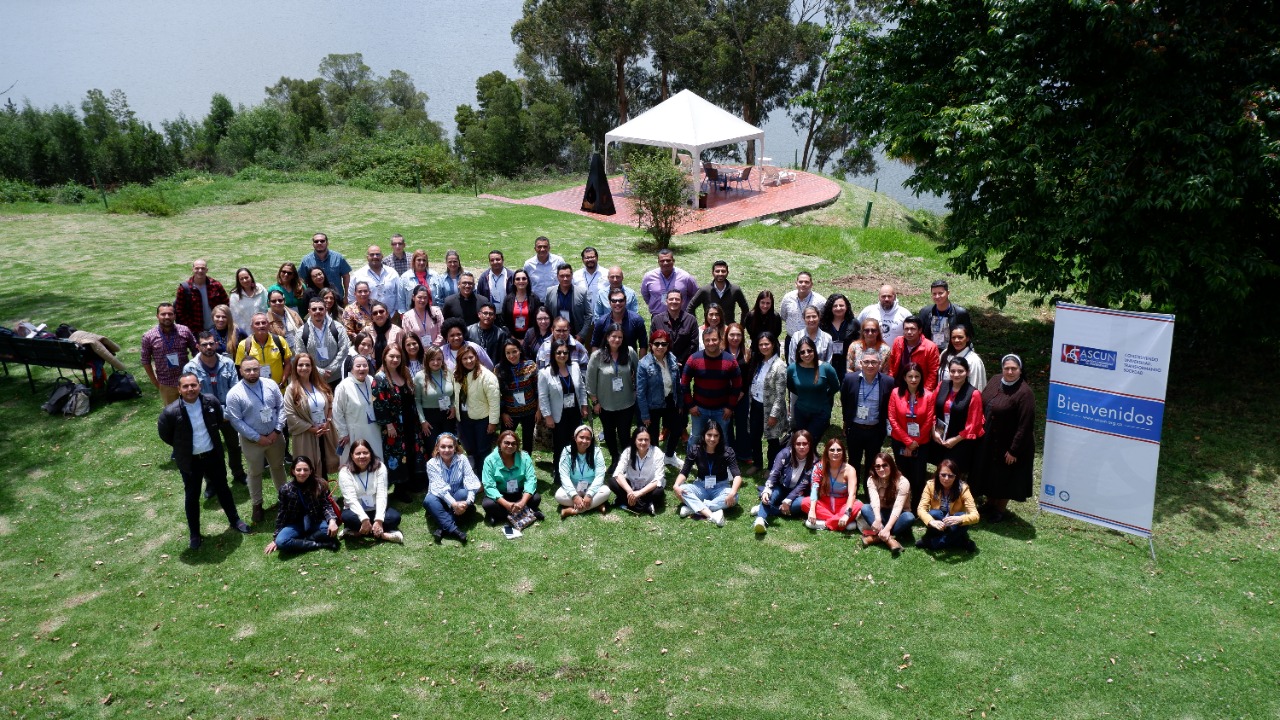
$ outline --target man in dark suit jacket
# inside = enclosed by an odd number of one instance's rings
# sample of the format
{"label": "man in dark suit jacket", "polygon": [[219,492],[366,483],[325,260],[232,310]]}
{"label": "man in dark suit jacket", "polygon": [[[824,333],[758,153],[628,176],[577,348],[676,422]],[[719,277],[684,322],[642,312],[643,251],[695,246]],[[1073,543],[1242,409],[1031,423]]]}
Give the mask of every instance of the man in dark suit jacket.
{"label": "man in dark suit jacket", "polygon": [[179,398],[162,410],[158,420],[159,437],[173,448],[173,456],[183,479],[185,498],[185,509],[189,531],[189,546],[193,551],[202,545],[199,514],[202,485],[205,481],[214,492],[233,529],[246,534],[252,531],[239,516],[230,490],[227,484],[223,445],[218,431],[223,421],[223,411],[216,397],[200,393],[200,381],[195,373],[187,372],[179,377]]}
{"label": "man in dark suit jacket", "polygon": [[847,461],[857,469],[859,481],[864,483],[876,455],[881,449],[888,433],[888,406],[894,382],[890,376],[880,372],[881,360],[877,351],[870,350],[863,353],[856,359],[861,372],[847,372],[842,382],[841,397],[843,420],[848,457]]}
{"label": "man in dark suit jacket", "polygon": [[571,334],[584,345],[588,345],[591,339],[594,317],[591,308],[591,301],[585,288],[573,282],[573,268],[567,263],[561,263],[557,269],[557,284],[546,291],[543,301],[553,319],[564,316],[569,320]]}
{"label": "man in dark suit jacket", "polygon": [[665,300],[668,311],[652,316],[652,330],[665,330],[670,336],[669,351],[682,366],[698,348],[698,323],[693,315],[683,310],[683,299],[679,290],[674,288],[667,292]]}
{"label": "man in dark suit jacket", "polygon": [[463,272],[459,277],[459,292],[446,300],[442,309],[442,314],[445,319],[456,317],[463,319],[465,324],[469,326],[478,322],[479,318],[479,308],[486,304],[491,304],[490,298],[476,293],[476,286],[474,276],[469,272]]}
{"label": "man in dark suit jacket", "polygon": [[721,308],[725,326],[737,322],[737,311],[739,308],[744,319],[750,311],[741,287],[728,282],[729,269],[727,261],[717,259],[712,266],[713,281],[699,288],[690,301],[687,311],[696,314],[697,309],[714,303]]}

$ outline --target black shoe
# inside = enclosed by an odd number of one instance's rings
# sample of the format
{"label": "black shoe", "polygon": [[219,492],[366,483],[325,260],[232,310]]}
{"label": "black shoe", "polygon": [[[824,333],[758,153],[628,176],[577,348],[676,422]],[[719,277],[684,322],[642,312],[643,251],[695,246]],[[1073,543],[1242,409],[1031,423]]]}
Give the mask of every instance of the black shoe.
{"label": "black shoe", "polygon": [[970,539],[966,540],[962,547],[966,552],[972,553],[977,551],[976,543]]}
{"label": "black shoe", "polygon": [[202,536],[198,535],[192,535],[189,539],[189,550],[198,550],[202,546],[203,540]]}
{"label": "black shoe", "polygon": [[533,510],[533,514],[537,522],[541,522],[545,520],[545,516],[542,512],[538,510]]}
{"label": "black shoe", "polygon": [[207,486],[203,492],[203,497],[206,499],[212,499],[215,495],[213,489]]}
{"label": "black shoe", "polygon": [[443,531],[439,529],[436,529],[431,532],[434,542],[438,544],[441,543],[443,536]]}
{"label": "black shoe", "polygon": [[233,476],[233,483],[247,486],[247,474],[242,474]]}
{"label": "black shoe", "polygon": [[464,531],[459,531],[455,533],[455,537],[464,545],[468,543],[468,534]]}
{"label": "black shoe", "polygon": [[928,547],[928,543],[927,543],[925,538],[921,537],[915,541],[914,546],[919,549],[924,549]]}
{"label": "black shoe", "polygon": [[243,534],[252,534],[252,530],[249,525],[245,523],[242,519],[237,518],[235,522],[231,523],[230,527],[235,530]]}

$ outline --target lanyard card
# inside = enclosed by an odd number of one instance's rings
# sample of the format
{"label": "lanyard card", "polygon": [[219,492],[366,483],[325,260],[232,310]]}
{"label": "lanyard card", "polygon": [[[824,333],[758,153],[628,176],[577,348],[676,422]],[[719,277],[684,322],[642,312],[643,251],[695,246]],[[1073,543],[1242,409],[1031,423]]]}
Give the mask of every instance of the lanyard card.
{"label": "lanyard card", "polygon": [[514,494],[520,491],[519,481],[517,479],[508,479],[506,485],[506,494]]}
{"label": "lanyard card", "polygon": [[705,489],[712,489],[717,483],[717,478],[713,475],[708,475],[703,478],[704,486]]}

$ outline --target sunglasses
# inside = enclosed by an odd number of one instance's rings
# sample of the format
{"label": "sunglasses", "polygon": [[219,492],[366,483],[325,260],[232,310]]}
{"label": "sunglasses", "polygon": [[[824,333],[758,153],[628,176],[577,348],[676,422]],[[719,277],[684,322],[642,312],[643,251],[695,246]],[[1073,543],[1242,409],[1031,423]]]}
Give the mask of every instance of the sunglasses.
{"label": "sunglasses", "polygon": [[656,347],[667,347],[669,343],[664,341],[655,341],[651,342],[651,346]]}

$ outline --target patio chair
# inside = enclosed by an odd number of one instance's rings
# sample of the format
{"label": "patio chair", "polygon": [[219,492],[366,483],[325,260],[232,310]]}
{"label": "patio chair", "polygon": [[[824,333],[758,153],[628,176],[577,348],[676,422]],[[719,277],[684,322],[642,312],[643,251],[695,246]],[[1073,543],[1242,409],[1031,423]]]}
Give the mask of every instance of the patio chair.
{"label": "patio chair", "polygon": [[629,178],[629,174],[631,170],[631,165],[628,163],[622,163],[623,182],[619,193],[624,196],[629,196],[631,189],[631,184]]}
{"label": "patio chair", "polygon": [[709,190],[715,190],[716,184],[720,181],[718,168],[707,162],[704,166],[704,170],[706,185]]}
{"label": "patio chair", "polygon": [[781,183],[794,181],[795,177],[794,173],[783,170],[775,166],[761,166],[761,173],[760,186],[769,185],[781,186]]}
{"label": "patio chair", "polygon": [[737,176],[732,178],[731,181],[741,190],[743,185],[745,182],[747,189],[751,189],[751,177],[754,166],[746,166]]}

